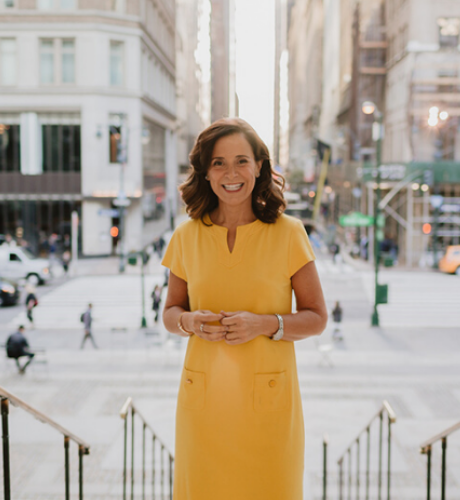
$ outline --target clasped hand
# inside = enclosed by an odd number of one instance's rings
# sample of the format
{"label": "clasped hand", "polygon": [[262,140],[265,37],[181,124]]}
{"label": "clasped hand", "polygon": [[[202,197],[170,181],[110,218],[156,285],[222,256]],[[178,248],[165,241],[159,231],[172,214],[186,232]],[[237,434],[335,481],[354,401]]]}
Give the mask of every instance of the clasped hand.
{"label": "clasped hand", "polygon": [[232,345],[242,344],[252,340],[262,333],[262,323],[261,316],[256,314],[245,311],[228,312],[222,311],[218,314],[208,310],[199,310],[189,314],[187,321],[188,331],[192,331],[194,334],[203,339],[212,342],[224,340],[227,344]]}

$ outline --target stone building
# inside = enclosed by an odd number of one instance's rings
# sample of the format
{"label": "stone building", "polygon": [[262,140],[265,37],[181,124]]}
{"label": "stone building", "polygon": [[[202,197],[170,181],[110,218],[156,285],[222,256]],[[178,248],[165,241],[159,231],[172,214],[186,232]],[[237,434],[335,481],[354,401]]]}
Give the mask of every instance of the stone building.
{"label": "stone building", "polygon": [[[175,1],[170,0],[5,0],[0,3],[0,233],[22,234],[34,250],[38,250],[46,237],[54,233],[62,238],[69,233],[70,213],[75,210],[80,214],[81,252],[85,255],[105,255],[115,252],[118,238],[110,235],[111,227],[119,227],[126,251],[139,249],[154,239],[169,226],[177,207],[176,111],[175,38]],[[114,200],[127,197],[123,228]]]}

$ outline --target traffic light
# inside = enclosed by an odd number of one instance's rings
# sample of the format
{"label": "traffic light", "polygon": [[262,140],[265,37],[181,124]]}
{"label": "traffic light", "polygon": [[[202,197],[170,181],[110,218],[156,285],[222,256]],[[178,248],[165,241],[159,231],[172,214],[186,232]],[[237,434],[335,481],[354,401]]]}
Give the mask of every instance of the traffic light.
{"label": "traffic light", "polygon": [[117,238],[119,234],[119,230],[117,226],[112,226],[110,230],[110,234],[113,238]]}
{"label": "traffic light", "polygon": [[430,223],[424,223],[422,227],[422,230],[423,234],[427,235],[431,234],[432,227]]}

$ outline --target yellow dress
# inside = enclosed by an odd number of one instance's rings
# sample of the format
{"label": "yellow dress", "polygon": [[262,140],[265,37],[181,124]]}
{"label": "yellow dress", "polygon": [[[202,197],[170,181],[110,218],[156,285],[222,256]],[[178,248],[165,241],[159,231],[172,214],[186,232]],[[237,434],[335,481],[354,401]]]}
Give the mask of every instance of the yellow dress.
{"label": "yellow dress", "polygon": [[[176,419],[176,443],[173,500],[303,500],[304,436],[303,417],[293,342],[272,340],[263,335],[243,345],[229,346],[223,341],[211,343],[193,335],[189,340],[179,391]],[[283,214],[274,224],[266,224],[258,220],[248,225],[239,226],[233,251],[229,251],[227,244],[227,228],[212,224],[208,216],[203,220],[190,220],[178,226],[171,239],[162,263],[187,283],[191,311],[205,309],[214,312],[244,310],[259,314],[290,314],[292,295],[291,276],[315,257],[301,221]]]}

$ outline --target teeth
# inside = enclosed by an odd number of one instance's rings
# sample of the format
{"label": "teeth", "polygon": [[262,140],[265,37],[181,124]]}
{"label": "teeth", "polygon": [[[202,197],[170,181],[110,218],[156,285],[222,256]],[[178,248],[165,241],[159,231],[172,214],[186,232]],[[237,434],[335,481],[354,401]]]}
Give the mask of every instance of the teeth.
{"label": "teeth", "polygon": [[240,184],[224,185],[224,188],[227,190],[233,191],[237,190],[241,188],[243,184],[242,183]]}

